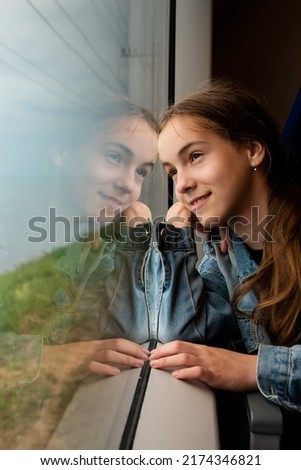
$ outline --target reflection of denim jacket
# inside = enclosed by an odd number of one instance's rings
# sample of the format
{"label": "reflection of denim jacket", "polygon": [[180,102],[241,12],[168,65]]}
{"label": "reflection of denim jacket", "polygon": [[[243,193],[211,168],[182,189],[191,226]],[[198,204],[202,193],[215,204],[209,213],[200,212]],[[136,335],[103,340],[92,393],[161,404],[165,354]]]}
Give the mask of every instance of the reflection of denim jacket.
{"label": "reflection of denim jacket", "polygon": [[[155,232],[151,223],[134,228],[120,225],[110,227],[102,238],[100,248],[94,252],[90,243],[75,243],[68,246],[52,268],[61,274],[63,281],[53,297],[48,300],[53,306],[49,320],[41,328],[41,333],[34,334],[30,331],[26,334],[2,330],[0,337],[0,366],[8,367],[12,370],[21,371],[25,382],[30,383],[38,377],[42,362],[42,344],[59,344],[96,339],[123,337],[142,344],[157,336],[157,324],[163,288],[163,258],[159,250]],[[6,300],[5,297],[0,310],[0,319],[5,316]],[[44,262],[43,258],[34,263]],[[27,284],[27,279],[23,279],[23,284]],[[17,300],[14,308],[18,308]]]}
{"label": "reflection of denim jacket", "polygon": [[[31,263],[36,267],[47,265],[47,273],[44,283],[51,281],[58,286],[53,296],[45,295],[45,303],[41,302],[40,311],[35,311],[31,327],[27,317],[33,316],[30,308],[23,321],[21,317],[18,327],[11,329],[7,311],[8,303],[17,312],[21,303],[29,303],[26,298],[19,298],[17,290],[28,290],[28,271],[23,275],[17,269],[14,275],[20,282],[13,299],[4,293],[0,303],[0,366],[15,371],[22,372],[24,382],[31,383],[39,374],[43,358],[42,350],[43,344],[57,344],[121,336],[140,342],[148,341],[149,337],[143,290],[140,273],[144,256],[149,247],[149,236],[143,228],[134,235],[126,226],[123,235],[118,232],[102,240],[99,249],[94,251],[90,243],[73,243],[62,251],[62,255],[58,258],[55,252]],[[42,297],[40,292],[29,292],[30,296]],[[141,319],[134,318],[137,311],[141,313]],[[40,269],[32,269],[33,277]],[[43,325],[42,318],[47,318]],[[141,330],[141,335],[135,332]],[[139,242],[135,242],[135,235]]]}
{"label": "reflection of denim jacket", "polygon": [[[92,253],[91,244],[73,244],[64,249],[57,249],[62,255],[58,258],[55,250],[46,256],[31,262],[27,266],[34,266],[24,271],[23,267],[11,273],[18,282],[8,297],[3,291],[0,306],[1,333],[0,338],[0,366],[8,368],[13,372],[22,372],[24,382],[31,383],[39,374],[43,358],[42,350],[43,344],[60,344],[71,341],[74,335],[80,335],[80,340],[90,339],[90,331],[98,332],[98,315],[96,319],[92,306],[88,315],[84,316],[84,305],[81,309],[81,303],[85,301],[87,289],[92,273],[101,265],[104,278],[112,269],[114,250],[113,245],[106,244],[99,252]],[[31,278],[41,271],[42,266],[46,277],[40,280],[46,285],[44,290],[46,293],[32,291]],[[29,304],[24,318],[20,317],[16,326],[8,316],[7,310],[22,311],[25,304]],[[40,311],[34,305],[34,298],[42,298],[39,304]],[[56,288],[55,295],[50,294],[54,285]],[[79,333],[77,325],[81,325]],[[19,295],[20,290],[25,295]]]}
{"label": "reflection of denim jacket", "polygon": [[[182,229],[182,237],[184,241],[180,244],[170,244],[169,251],[165,253],[173,281],[173,289],[166,296],[166,305],[160,314],[164,317],[164,323],[161,327],[169,337],[163,339],[172,339],[174,320],[176,325],[182,321],[182,331],[178,331],[180,337],[187,340],[204,343],[235,339],[235,331],[234,322],[230,300],[234,288],[246,278],[256,271],[258,266],[241,240],[233,235],[233,249],[229,249],[227,254],[221,253],[217,242],[208,242],[205,246],[205,255],[199,267],[200,276],[197,278],[192,259],[196,261],[196,249],[188,229]],[[260,391],[270,400],[290,409],[301,411],[301,344],[290,347],[275,346],[271,345],[268,335],[262,326],[257,326],[245,316],[237,315],[236,320],[248,353],[258,353],[257,380]],[[238,306],[240,311],[247,313],[252,313],[258,301],[254,293],[250,291],[240,302]],[[180,230],[172,229],[169,237],[179,236]],[[193,303],[196,307],[194,317],[192,310]],[[165,328],[169,323],[170,329]],[[187,251],[184,256],[185,246]]]}

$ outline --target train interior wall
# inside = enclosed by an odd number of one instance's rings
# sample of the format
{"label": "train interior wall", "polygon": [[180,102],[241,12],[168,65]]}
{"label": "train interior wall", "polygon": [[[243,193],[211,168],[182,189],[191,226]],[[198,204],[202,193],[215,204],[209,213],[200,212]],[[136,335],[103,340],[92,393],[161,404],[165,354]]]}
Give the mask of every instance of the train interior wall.
{"label": "train interior wall", "polygon": [[251,86],[255,86],[267,96],[271,109],[278,119],[280,127],[284,125],[295,97],[301,85],[301,62],[300,58],[301,48],[301,3],[297,0],[288,0],[284,2],[280,0],[213,0],[212,43],[212,76],[217,77],[227,75],[241,80]]}

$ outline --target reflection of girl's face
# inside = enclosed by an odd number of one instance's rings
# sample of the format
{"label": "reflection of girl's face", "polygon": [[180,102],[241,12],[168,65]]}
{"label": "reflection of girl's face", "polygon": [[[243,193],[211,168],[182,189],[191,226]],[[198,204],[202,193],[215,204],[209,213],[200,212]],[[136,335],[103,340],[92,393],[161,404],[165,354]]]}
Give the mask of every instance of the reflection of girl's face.
{"label": "reflection of girl's face", "polygon": [[131,117],[110,121],[96,133],[86,142],[81,145],[70,156],[65,159],[64,170],[71,174],[70,186],[76,202],[76,210],[78,215],[98,217],[101,213],[111,217],[119,211],[123,211],[139,198],[144,178],[151,172],[157,156],[157,134],[146,121],[140,118]]}

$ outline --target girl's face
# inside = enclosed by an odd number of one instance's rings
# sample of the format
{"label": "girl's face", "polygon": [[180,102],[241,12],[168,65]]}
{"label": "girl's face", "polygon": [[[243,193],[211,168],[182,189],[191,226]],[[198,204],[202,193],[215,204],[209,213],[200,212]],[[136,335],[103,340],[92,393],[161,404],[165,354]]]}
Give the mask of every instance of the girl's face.
{"label": "girl's face", "polygon": [[197,217],[204,226],[208,228],[227,222],[232,218],[250,217],[250,206],[258,204],[258,184],[255,177],[258,172],[254,172],[258,150],[256,142],[239,147],[221,137],[214,131],[201,126],[200,123],[184,117],[173,117],[165,126],[159,136],[159,156],[165,168],[174,181],[177,198],[191,211],[195,213]]}
{"label": "girl's face", "polygon": [[65,158],[64,165],[65,174],[69,174],[71,188],[79,215],[99,217],[111,217],[124,210],[139,198],[144,178],[151,172],[157,157],[157,134],[144,119],[131,117],[133,118],[122,118],[109,121],[86,142]]}

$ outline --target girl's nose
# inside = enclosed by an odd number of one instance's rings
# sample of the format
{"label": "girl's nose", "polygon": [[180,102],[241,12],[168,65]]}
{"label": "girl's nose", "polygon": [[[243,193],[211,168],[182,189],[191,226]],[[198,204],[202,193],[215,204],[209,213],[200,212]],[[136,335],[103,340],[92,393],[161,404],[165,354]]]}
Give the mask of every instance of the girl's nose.
{"label": "girl's nose", "polygon": [[194,188],[195,184],[195,179],[192,174],[186,171],[178,171],[176,178],[175,188],[178,193],[182,194],[187,192]]}
{"label": "girl's nose", "polygon": [[121,173],[118,179],[117,178],[114,184],[116,189],[121,193],[129,194],[135,191],[137,191],[137,189],[139,185],[136,180],[135,176],[135,172],[128,170],[130,171],[125,171]]}

